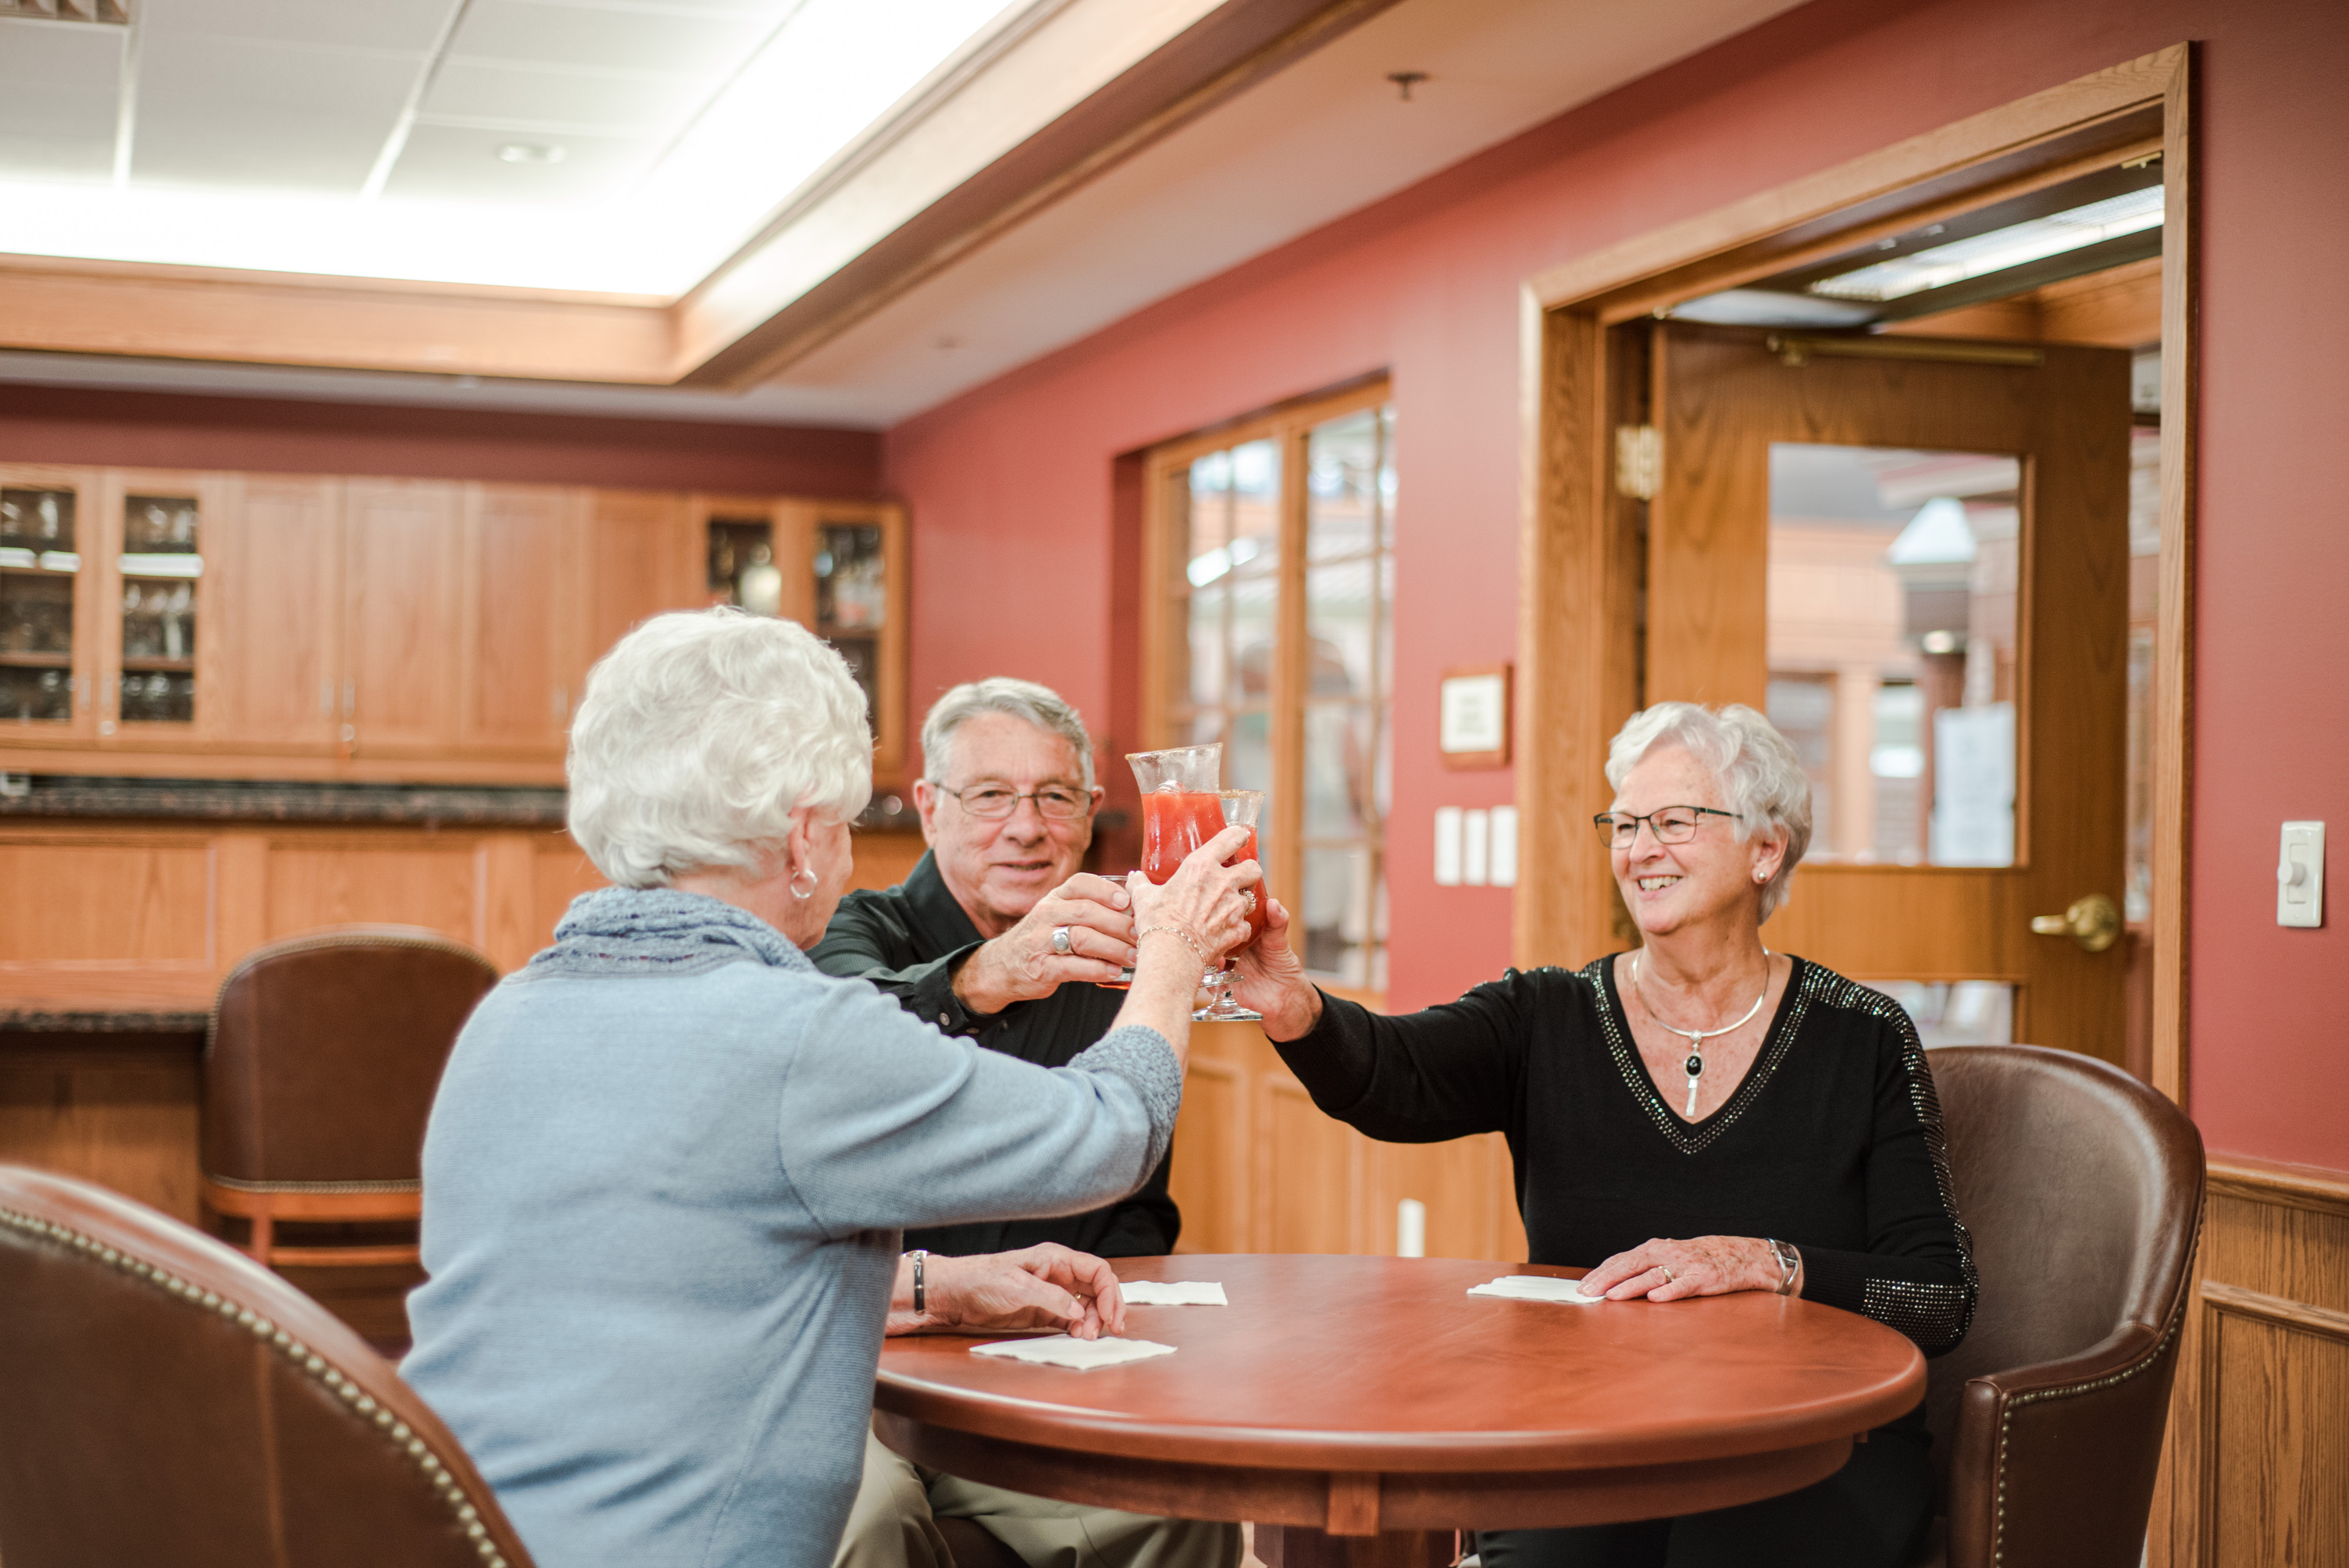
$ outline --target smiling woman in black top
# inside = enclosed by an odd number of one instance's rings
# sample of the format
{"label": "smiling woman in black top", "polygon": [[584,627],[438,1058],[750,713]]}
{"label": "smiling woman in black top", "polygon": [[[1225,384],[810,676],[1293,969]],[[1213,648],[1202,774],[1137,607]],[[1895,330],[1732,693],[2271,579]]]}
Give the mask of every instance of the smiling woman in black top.
{"label": "smiling woman in black top", "polygon": [[[1286,944],[1287,912],[1274,904],[1264,939],[1240,956],[1239,1000],[1266,1015],[1265,1029],[1322,1109],[1376,1139],[1417,1143],[1498,1130],[1507,1136],[1533,1263],[1590,1266],[1586,1292],[1661,1302],[1756,1289],[1793,1294],[1878,1318],[1938,1356],[1962,1339],[1976,1300],[1969,1239],[1953,1203],[1939,1104],[1913,1024],[1893,1001],[1813,964],[1767,951],[1760,937],[1810,839],[1809,786],[1791,746],[1753,709],[1665,703],[1635,715],[1614,741],[1606,772],[1617,798],[1597,823],[1643,944],[1576,971],[1509,972],[1448,1005],[1392,1017],[1319,993]],[[1932,1487],[1921,1408],[1874,1434],[1835,1477],[1782,1498],[1678,1519],[1564,1530],[1485,1532],[1478,1537],[1486,1567],[1811,1563],[1892,1566],[1908,1561],[1929,1519]]]}

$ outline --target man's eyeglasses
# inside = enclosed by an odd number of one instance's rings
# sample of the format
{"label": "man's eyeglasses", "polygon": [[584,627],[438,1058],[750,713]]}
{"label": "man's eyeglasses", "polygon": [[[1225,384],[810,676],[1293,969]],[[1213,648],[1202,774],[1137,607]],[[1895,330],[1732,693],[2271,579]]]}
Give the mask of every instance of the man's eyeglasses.
{"label": "man's eyeglasses", "polygon": [[1025,795],[1001,784],[982,783],[959,790],[934,784],[940,793],[956,797],[966,814],[981,820],[1001,820],[1013,816],[1022,799],[1032,799],[1040,815],[1050,820],[1063,821],[1081,819],[1091,810],[1090,795],[1063,787],[1049,786]]}
{"label": "man's eyeglasses", "polygon": [[1646,822],[1659,843],[1669,845],[1690,841],[1695,835],[1702,817],[1708,815],[1734,819],[1735,813],[1716,809],[1690,806],[1671,806],[1643,816],[1615,812],[1599,813],[1593,820],[1600,837],[1612,849],[1629,849],[1635,843],[1640,825]]}

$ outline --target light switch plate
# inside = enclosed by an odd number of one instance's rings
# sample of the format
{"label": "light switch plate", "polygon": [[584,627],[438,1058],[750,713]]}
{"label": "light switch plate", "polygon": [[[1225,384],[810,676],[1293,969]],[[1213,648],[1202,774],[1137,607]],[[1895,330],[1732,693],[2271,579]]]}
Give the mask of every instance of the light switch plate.
{"label": "light switch plate", "polygon": [[1441,886],[1457,886],[1462,882],[1464,822],[1462,809],[1457,807],[1438,807],[1434,814],[1434,882]]}
{"label": "light switch plate", "polygon": [[2323,924],[2324,823],[2321,821],[2288,821],[2282,824],[2278,872],[2277,924],[2287,927],[2315,928]]}

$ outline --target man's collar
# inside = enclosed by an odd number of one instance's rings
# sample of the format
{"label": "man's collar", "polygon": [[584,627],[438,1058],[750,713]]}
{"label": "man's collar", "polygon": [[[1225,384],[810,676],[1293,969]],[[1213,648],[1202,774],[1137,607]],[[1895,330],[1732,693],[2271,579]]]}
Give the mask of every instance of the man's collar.
{"label": "man's collar", "polygon": [[920,935],[938,953],[950,952],[978,944],[984,939],[972,920],[947,884],[931,851],[926,850],[904,883],[907,912],[921,928]]}

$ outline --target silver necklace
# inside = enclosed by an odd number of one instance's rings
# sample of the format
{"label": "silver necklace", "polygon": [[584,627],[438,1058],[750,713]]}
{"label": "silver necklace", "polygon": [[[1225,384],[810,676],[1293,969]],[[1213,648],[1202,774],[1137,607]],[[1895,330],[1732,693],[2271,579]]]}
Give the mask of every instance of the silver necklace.
{"label": "silver necklace", "polygon": [[1767,962],[1772,955],[1764,946],[1765,971],[1764,989],[1749,1010],[1732,1025],[1708,1031],[1680,1028],[1664,1021],[1646,1001],[1641,977],[1644,950],[1634,954],[1631,967],[1634,988],[1653,1021],[1671,1033],[1689,1038],[1690,1053],[1682,1065],[1687,1077],[1687,1099],[1684,1119],[1692,1120],[1704,1064],[1702,1055],[1702,1041],[1735,1031],[1755,1017],[1769,990]]}

